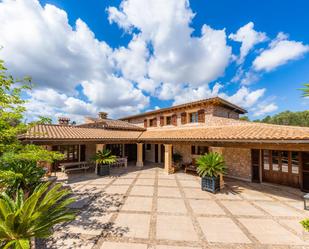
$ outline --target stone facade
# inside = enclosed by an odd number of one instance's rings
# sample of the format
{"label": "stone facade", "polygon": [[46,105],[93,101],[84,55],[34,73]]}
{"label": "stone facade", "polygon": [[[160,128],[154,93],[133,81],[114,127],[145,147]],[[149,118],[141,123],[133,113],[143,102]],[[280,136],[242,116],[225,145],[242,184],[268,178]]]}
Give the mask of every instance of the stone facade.
{"label": "stone facade", "polygon": [[[239,119],[239,115],[237,112],[225,107],[218,105],[208,105],[206,106],[201,108],[201,107],[190,108],[188,107],[187,109],[173,112],[168,111],[170,112],[156,114],[152,114],[141,117],[134,118],[127,120],[128,122],[141,127],[144,127],[144,120],[147,119],[147,128],[155,129],[158,128],[162,127],[160,124],[160,117],[164,115],[164,127],[169,126],[174,126],[172,125],[166,125],[166,117],[169,117],[176,113],[177,119],[177,126],[182,126],[181,121],[181,113],[186,112],[187,114],[187,120],[189,120],[189,113],[196,112],[202,109],[205,111],[205,115],[210,115],[220,117],[235,119]],[[154,127],[149,127],[150,125],[150,120],[153,120],[151,119],[156,119],[157,123]]]}
{"label": "stone facade", "polygon": [[[227,148],[219,147],[209,147],[209,151],[217,152],[223,155],[228,169],[227,174],[228,176],[251,181],[251,149],[235,148],[225,147]],[[198,157],[198,155],[191,155],[191,144],[183,144],[179,143],[177,144],[173,144],[173,152],[176,152],[182,155],[184,163],[191,163],[192,159]]]}
{"label": "stone facade", "polygon": [[225,147],[227,148],[219,147],[210,147],[210,151],[217,152],[223,155],[224,158],[228,169],[227,174],[229,176],[237,178],[244,180],[251,181],[251,149],[235,148]]}

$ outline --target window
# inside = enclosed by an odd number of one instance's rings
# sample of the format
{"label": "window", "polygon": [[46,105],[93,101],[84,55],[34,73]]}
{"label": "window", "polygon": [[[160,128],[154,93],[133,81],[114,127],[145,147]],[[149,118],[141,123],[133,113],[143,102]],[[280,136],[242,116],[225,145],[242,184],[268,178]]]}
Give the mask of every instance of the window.
{"label": "window", "polygon": [[291,152],[291,159],[292,173],[294,174],[298,174],[299,172],[299,153],[297,152]]}
{"label": "window", "polygon": [[207,146],[193,146],[195,145],[191,146],[191,154],[194,155],[203,155],[209,151]]}
{"label": "window", "polygon": [[272,170],[275,171],[279,171],[279,158],[280,156],[278,151],[272,151]]}
{"label": "window", "polygon": [[146,150],[151,150],[151,144],[146,144]]}
{"label": "window", "polygon": [[198,121],[198,113],[196,112],[192,112],[194,113],[190,113],[189,116],[189,122],[192,123],[197,123]]}
{"label": "window", "polygon": [[289,152],[287,151],[282,151],[280,152],[281,156],[281,168],[282,172],[288,173],[289,157]]}
{"label": "window", "polygon": [[203,154],[208,153],[208,147],[206,146],[198,146],[198,155],[205,155]]}
{"label": "window", "polygon": [[79,145],[62,145],[58,146],[55,146],[53,149],[53,150],[58,151],[63,154],[64,154],[64,159],[60,161],[63,162],[73,162],[78,161],[79,157]]}
{"label": "window", "polygon": [[191,154],[194,155],[195,155],[195,146],[191,146]]}
{"label": "window", "polygon": [[155,118],[151,119],[150,118],[149,126],[152,127],[156,127],[157,125],[157,119]]}
{"label": "window", "polygon": [[264,170],[269,170],[270,166],[269,155],[269,150],[264,150],[263,155],[263,160]]}
{"label": "window", "polygon": [[166,118],[166,125],[171,125],[172,123],[172,118],[173,117],[169,116],[167,117]]}

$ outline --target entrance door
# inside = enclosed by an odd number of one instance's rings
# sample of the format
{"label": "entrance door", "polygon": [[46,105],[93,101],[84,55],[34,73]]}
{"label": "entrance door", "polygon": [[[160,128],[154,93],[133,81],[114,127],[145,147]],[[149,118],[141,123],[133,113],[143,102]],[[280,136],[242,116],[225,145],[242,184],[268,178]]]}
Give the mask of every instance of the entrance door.
{"label": "entrance door", "polygon": [[273,183],[285,185],[293,187],[299,187],[300,160],[301,154],[298,152],[285,151],[269,150],[263,150],[263,181]]}
{"label": "entrance door", "polygon": [[251,151],[252,170],[252,181],[255,182],[260,182],[260,150],[254,149],[252,150]]}
{"label": "entrance door", "polygon": [[128,159],[128,161],[136,161],[137,159],[137,145],[135,144],[126,144],[125,147],[125,155]]}
{"label": "entrance door", "polygon": [[303,152],[302,155],[302,190],[306,192],[308,192],[309,190],[309,152]]}
{"label": "entrance door", "polygon": [[163,144],[161,144],[160,148],[161,146],[161,163],[164,163],[165,159],[165,149]]}
{"label": "entrance door", "polygon": [[155,144],[155,163],[156,163],[160,162],[158,160],[158,151],[159,147],[158,149],[158,144]]}

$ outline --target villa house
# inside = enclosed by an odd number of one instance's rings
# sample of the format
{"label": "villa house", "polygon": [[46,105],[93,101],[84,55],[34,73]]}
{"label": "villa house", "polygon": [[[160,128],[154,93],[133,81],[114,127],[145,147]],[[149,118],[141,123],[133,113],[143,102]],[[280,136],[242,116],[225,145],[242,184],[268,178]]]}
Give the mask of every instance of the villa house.
{"label": "villa house", "polygon": [[227,176],[247,181],[266,182],[291,186],[309,191],[309,128],[266,124],[243,121],[239,120],[239,115],[247,113],[245,110],[221,98],[216,97],[126,117],[116,120],[108,119],[107,114],[102,112],[99,114],[99,118],[86,118],[85,123],[80,125],[69,125],[69,119],[59,118],[59,125],[38,125],[32,128],[25,134],[20,136],[20,139],[27,143],[33,143],[45,146],[48,149],[63,152],[66,157],[64,161],[69,162],[90,160],[97,150],[102,149],[104,146],[112,150],[113,154],[124,157],[125,156],[139,167],[143,167],[144,163],[163,163],[166,172],[170,173],[172,168],[172,154],[176,152],[182,155],[184,164],[190,164],[194,158],[209,151],[214,151],[223,154],[228,168]]}

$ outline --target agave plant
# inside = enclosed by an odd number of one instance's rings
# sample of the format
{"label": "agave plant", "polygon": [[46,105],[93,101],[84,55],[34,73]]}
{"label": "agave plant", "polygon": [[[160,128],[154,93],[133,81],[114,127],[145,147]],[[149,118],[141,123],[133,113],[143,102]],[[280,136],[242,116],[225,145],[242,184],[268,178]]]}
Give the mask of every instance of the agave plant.
{"label": "agave plant", "polygon": [[37,165],[35,162],[29,161],[14,161],[10,163],[0,165],[0,189],[4,190],[11,195],[15,193],[19,188],[23,189],[25,193],[31,193],[36,187],[40,183],[40,179],[44,176],[45,170]]}
{"label": "agave plant", "polygon": [[32,238],[46,238],[52,234],[52,228],[55,224],[73,220],[76,215],[67,207],[75,200],[72,198],[68,198],[71,192],[65,189],[61,189],[61,184],[57,184],[50,188],[50,183],[44,183],[37,187],[31,195],[27,198],[25,197],[24,192],[20,189],[18,190],[14,199],[5,193],[0,196],[0,247],[6,249],[12,248],[17,249],[30,249],[30,242]]}
{"label": "agave plant", "polygon": [[116,162],[116,156],[111,154],[111,151],[107,149],[103,149],[102,151],[98,151],[95,156],[94,159],[96,163],[101,164],[112,164]]}
{"label": "agave plant", "polygon": [[209,153],[201,156],[196,160],[197,168],[197,173],[202,177],[206,177],[204,176],[211,177],[217,177],[220,175],[218,174],[223,174],[226,172],[226,168],[223,156],[220,154],[215,152],[211,152]]}

